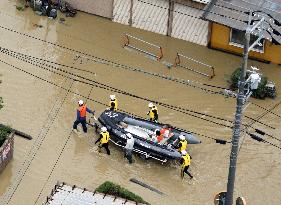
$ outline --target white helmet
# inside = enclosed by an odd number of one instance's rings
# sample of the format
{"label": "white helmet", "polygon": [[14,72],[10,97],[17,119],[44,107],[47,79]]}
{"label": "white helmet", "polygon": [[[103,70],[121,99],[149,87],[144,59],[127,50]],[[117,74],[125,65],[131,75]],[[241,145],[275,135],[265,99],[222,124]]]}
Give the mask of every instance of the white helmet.
{"label": "white helmet", "polygon": [[130,134],[132,133],[127,133],[126,136],[127,134],[127,139],[130,139],[134,137]]}
{"label": "white helmet", "polygon": [[180,153],[184,156],[188,154],[187,153],[186,150],[184,150]]}
{"label": "white helmet", "polygon": [[83,100],[79,100],[78,103],[81,107],[84,103]]}
{"label": "white helmet", "polygon": [[104,132],[108,131],[107,130],[107,128],[105,127],[101,127],[101,131]]}
{"label": "white helmet", "polygon": [[181,140],[185,140],[185,136],[184,135],[180,135],[179,138]]}
{"label": "white helmet", "polygon": [[114,95],[110,95],[110,99],[113,100],[115,100],[116,96]]}
{"label": "white helmet", "polygon": [[148,105],[149,108],[152,108],[154,106],[152,102],[151,101]]}

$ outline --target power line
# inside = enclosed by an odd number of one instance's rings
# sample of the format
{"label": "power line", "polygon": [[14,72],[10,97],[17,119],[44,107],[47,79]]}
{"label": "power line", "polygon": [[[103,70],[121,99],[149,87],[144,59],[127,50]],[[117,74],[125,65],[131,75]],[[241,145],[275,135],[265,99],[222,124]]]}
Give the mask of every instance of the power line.
{"label": "power line", "polygon": [[272,114],[280,118],[281,118],[281,116],[263,107],[255,103],[252,102],[250,103],[262,109],[267,111]]}
{"label": "power line", "polygon": [[[46,65],[45,60],[43,64],[36,60],[39,58],[35,58],[35,59],[31,56],[30,56],[12,51],[5,49],[3,49],[5,54],[9,55],[18,59],[26,62],[44,69],[46,69],[41,66],[46,66],[56,70],[69,74],[82,79],[85,80],[96,83],[98,82],[90,79],[67,71],[59,68],[57,68],[51,65]],[[164,107],[167,106],[166,107],[175,111],[181,112],[181,113],[189,115],[196,118],[203,119],[206,121],[222,126],[229,127],[227,128],[232,128],[232,126],[230,126],[210,120],[194,115],[195,114],[207,116],[208,117],[223,121],[228,122],[232,124],[232,122],[233,121],[222,118],[214,116],[184,108],[178,107],[172,107],[171,105],[164,105]],[[275,129],[275,128],[271,126],[261,122],[257,121],[257,122],[270,128]],[[64,75],[54,72],[54,73],[59,75],[64,76]],[[248,118],[254,120],[253,118],[246,116]],[[48,71],[53,72],[52,70],[48,69],[47,68]],[[154,101],[157,103],[161,105],[161,103]],[[138,96],[136,96],[136,98],[141,98]],[[152,101],[148,99],[144,100],[150,101]],[[109,88],[113,89],[113,86]],[[121,94],[124,94],[123,90]],[[85,83],[85,82],[80,81],[80,82]],[[104,86],[109,86],[104,84]],[[105,89],[105,88],[100,87],[100,88]],[[19,57],[19,56],[23,56],[24,57]],[[0,50],[1,52],[1,48],[0,46]],[[13,54],[9,54],[9,53],[9,52]],[[130,95],[130,96],[133,94],[128,94]],[[120,91],[116,91],[119,92],[120,94]],[[124,95],[129,95],[127,94],[126,94]],[[194,114],[190,114],[193,113],[195,113]]]}
{"label": "power line", "polygon": [[[65,144],[64,144],[58,157],[54,164],[50,173],[48,177],[40,191],[38,196],[35,201],[34,205],[37,204],[38,201],[43,192],[43,191],[45,188],[47,184],[47,183],[50,179],[60,159],[67,145],[68,141],[69,141],[71,136],[73,132],[73,130],[71,130],[70,133],[66,139]],[[90,90],[90,91],[86,99],[86,103],[89,98],[92,92],[93,88],[92,86]]]}
{"label": "power line", "polygon": [[[74,54],[78,53],[89,57],[94,59],[90,59],[88,60],[93,60],[95,62],[100,63],[114,67],[120,68],[132,71],[141,73],[152,76],[171,81],[188,86],[199,89],[207,93],[225,95],[223,91],[216,91],[198,86],[199,85],[221,89],[222,87],[199,82],[190,80],[185,80],[171,76],[167,76],[159,74],[160,73],[155,73],[138,68],[132,67],[109,60],[105,59],[89,54],[79,51],[57,44],[48,41],[23,33],[1,26],[0,27],[0,28],[10,31],[18,34],[21,35],[50,44],[61,48],[72,52],[72,54]],[[89,58],[83,57],[84,58],[88,59]]]}
{"label": "power line", "polygon": [[[74,81],[73,81],[68,89],[64,89],[67,90],[67,91],[61,103],[55,103],[53,107],[51,109],[47,117],[46,123],[41,130],[35,142],[32,146],[28,154],[26,159],[22,165],[21,169],[18,171],[16,177],[6,193],[2,200],[4,204],[8,204],[16,191],[31,164],[42,144],[50,129],[60,110],[62,106],[61,106],[65,101],[72,86]],[[6,64],[8,63],[6,63],[0,59],[1,62]],[[58,107],[55,109],[56,105]]]}
{"label": "power line", "polygon": [[[247,129],[255,123],[255,120],[252,121],[245,126],[241,133],[244,133],[242,141],[239,147],[238,154],[239,154],[242,147],[244,143],[245,137],[247,133]],[[269,113],[274,109],[281,104],[281,100],[280,102],[276,103],[273,107],[267,110],[256,118],[256,120],[259,120]]]}
{"label": "power line", "polygon": [[[56,84],[50,81],[22,69],[6,62],[0,59],[0,63],[1,62],[13,68],[22,72],[35,78],[45,82],[59,88],[63,90],[68,91],[68,89],[67,89],[62,86]],[[227,141],[217,138],[212,137],[193,131],[189,130],[189,131],[173,126],[173,128],[187,133],[193,133],[199,136],[201,136],[216,141],[216,143],[222,144],[231,143]],[[108,105],[106,104],[86,96],[82,95],[79,93],[69,90],[69,93],[71,93],[81,97],[89,100],[98,104],[108,107]],[[122,112],[137,118],[145,120],[143,117],[137,115],[121,109],[118,109]]]}
{"label": "power line", "polygon": [[[215,124],[232,128],[231,126],[226,125],[209,120],[193,114],[208,116],[206,117],[208,117],[226,122],[232,123],[232,121],[230,120],[219,117],[214,116],[185,108],[180,107],[171,105],[142,97],[132,94],[127,92],[99,82],[90,79],[70,72],[59,68],[57,68],[51,65],[41,64],[41,63],[31,59],[25,59],[14,54],[12,56],[20,60],[22,60],[26,62],[36,66],[54,73],[59,75],[65,77],[64,75],[43,67],[44,66],[46,66],[64,73],[69,74],[78,78],[91,82],[92,83],[87,83],[87,82],[69,77],[70,79],[86,84],[92,85],[99,88],[109,90],[133,97],[139,99],[140,99],[151,102],[176,111],[204,120]],[[93,83],[95,84],[90,84]]]}

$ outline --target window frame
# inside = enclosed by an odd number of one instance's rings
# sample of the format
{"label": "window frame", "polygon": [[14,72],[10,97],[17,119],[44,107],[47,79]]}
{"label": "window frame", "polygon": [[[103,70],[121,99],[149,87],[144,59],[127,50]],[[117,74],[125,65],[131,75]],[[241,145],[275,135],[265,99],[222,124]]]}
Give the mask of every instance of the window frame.
{"label": "window frame", "polygon": [[[229,38],[229,45],[241,48],[244,48],[244,45],[238,43],[232,42],[231,42],[233,30],[233,28],[231,28]],[[262,50],[261,50],[254,48],[250,51],[253,51],[260,53],[263,53],[261,54],[265,53],[265,41],[266,41],[264,38],[262,45],[263,49],[262,47]],[[235,29],[237,30],[241,31],[239,29]],[[253,34],[250,35],[253,36]]]}

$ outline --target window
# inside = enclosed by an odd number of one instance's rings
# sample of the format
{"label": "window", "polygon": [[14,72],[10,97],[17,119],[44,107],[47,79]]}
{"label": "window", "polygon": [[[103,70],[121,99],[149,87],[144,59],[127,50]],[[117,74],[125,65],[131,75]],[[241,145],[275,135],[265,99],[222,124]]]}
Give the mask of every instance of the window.
{"label": "window", "polygon": [[[231,29],[230,36],[230,40],[229,44],[232,45],[243,48],[244,44],[245,36],[245,31],[241,31],[236,29]],[[263,39],[260,41],[262,45],[261,46],[257,45],[254,46],[253,50],[259,52],[263,53],[264,51],[264,39]],[[255,35],[251,35],[250,42],[250,47],[258,38],[259,37]]]}

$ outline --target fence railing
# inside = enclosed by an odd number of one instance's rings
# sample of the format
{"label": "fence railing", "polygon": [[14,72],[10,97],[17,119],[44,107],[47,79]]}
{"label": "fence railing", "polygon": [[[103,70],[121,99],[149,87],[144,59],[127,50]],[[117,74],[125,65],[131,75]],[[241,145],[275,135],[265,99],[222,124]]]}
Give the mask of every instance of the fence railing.
{"label": "fence railing", "polygon": [[[179,53],[177,53],[175,60],[174,66],[176,67],[177,66],[181,67],[196,73],[210,78],[213,78],[215,75],[214,67],[210,65],[204,63],[194,59],[190,57],[188,57]],[[197,70],[199,69],[192,68],[182,64],[181,58],[187,59],[187,60],[199,65],[203,66],[204,67],[208,70],[210,70],[210,73],[206,73],[202,71]]]}
{"label": "fence railing", "polygon": [[[125,34],[125,42],[123,46],[124,47],[128,47],[134,49],[138,51],[154,57],[159,61],[163,56],[163,51],[161,46],[157,45],[154,44],[146,41],[137,37],[127,34]],[[159,51],[156,53],[152,53],[154,52],[147,51],[136,46],[135,46],[132,44],[130,39],[133,39],[137,41],[143,43],[141,44],[149,45],[149,46],[157,49]]]}

